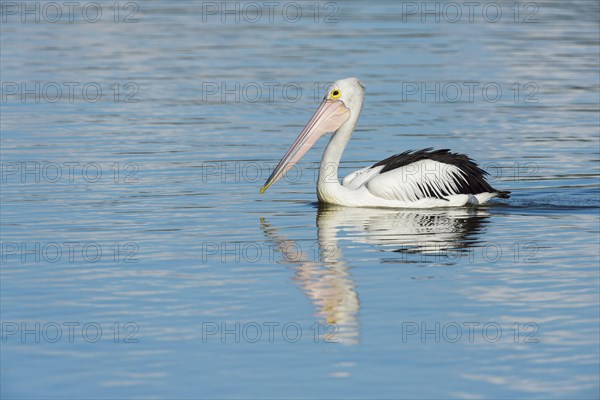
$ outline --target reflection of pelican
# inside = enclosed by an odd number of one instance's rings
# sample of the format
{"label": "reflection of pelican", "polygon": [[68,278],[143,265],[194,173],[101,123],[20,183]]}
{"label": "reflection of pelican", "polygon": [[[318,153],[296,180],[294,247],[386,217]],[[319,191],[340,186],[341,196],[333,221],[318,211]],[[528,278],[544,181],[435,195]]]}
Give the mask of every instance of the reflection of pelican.
{"label": "reflection of pelican", "polygon": [[[283,255],[282,259],[286,262],[297,265],[296,272],[294,279],[318,309],[318,316],[331,325],[326,332],[320,331],[326,335],[336,332],[330,337],[335,341],[346,344],[356,344],[358,340],[358,326],[356,315],[360,306],[354,283],[350,276],[347,265],[344,261],[337,245],[335,236],[329,237],[327,232],[320,230],[321,219],[317,218],[319,251],[316,255],[312,247],[298,245],[279,234],[276,229],[272,227],[263,220],[262,227],[265,234],[269,239],[274,241],[278,249]],[[304,251],[298,257],[298,249],[304,247],[312,251]]]}
{"label": "reflection of pelican", "polygon": [[327,226],[331,229],[344,231],[348,233],[348,239],[355,242],[373,244],[385,247],[392,247],[393,251],[417,253],[442,253],[446,251],[463,249],[475,243],[472,237],[481,230],[483,222],[488,215],[486,211],[465,208],[457,209],[400,210],[380,209],[359,209],[335,206],[327,206],[319,210],[319,217],[328,221]]}
{"label": "reflection of pelican", "polygon": [[468,204],[482,204],[494,197],[508,198],[509,192],[493,189],[485,179],[486,173],[465,155],[452,153],[447,150],[431,151],[427,149],[414,152],[406,152],[392,156],[371,166],[352,173],[343,179],[342,185],[338,179],[338,167],[344,149],[354,132],[363,105],[364,87],[357,78],[348,78],[335,82],[328,91],[322,103],[311,119],[276,167],[262,188],[261,194],[283,176],[312,146],[320,137],[329,132],[334,132],[323,154],[321,162],[317,187],[318,198],[321,203],[333,204],[356,207],[424,208],[462,206]]}
{"label": "reflection of pelican", "polygon": [[[359,298],[340,244],[340,239],[386,247],[390,245],[395,252],[399,247],[411,252],[426,253],[465,248],[476,242],[473,237],[481,228],[484,215],[481,211],[466,209],[445,209],[413,211],[409,210],[369,209],[362,209],[333,206],[320,206],[317,215],[317,233],[319,252],[319,257],[312,257],[312,247],[291,241],[282,235],[263,219],[262,228],[266,236],[276,244],[278,250],[282,253],[284,262],[296,265],[295,280],[317,308],[319,317],[329,324],[335,325],[337,331],[333,338],[345,344],[354,344],[358,342],[359,328],[357,317],[360,306]],[[298,256],[298,248],[303,249],[302,255]]]}

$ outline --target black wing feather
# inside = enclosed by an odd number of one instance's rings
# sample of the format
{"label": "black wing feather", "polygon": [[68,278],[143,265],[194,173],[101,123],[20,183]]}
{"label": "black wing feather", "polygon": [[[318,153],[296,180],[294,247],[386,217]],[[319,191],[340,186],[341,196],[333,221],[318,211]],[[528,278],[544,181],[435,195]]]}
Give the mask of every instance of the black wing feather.
{"label": "black wing feather", "polygon": [[[384,166],[380,174],[423,160],[433,160],[438,162],[455,166],[462,170],[465,174],[466,181],[461,180],[456,182],[458,189],[458,193],[447,193],[442,190],[441,196],[447,196],[453,194],[477,194],[487,192],[491,193],[496,192],[500,198],[509,198],[509,191],[500,191],[493,188],[484,178],[489,174],[480,168],[475,162],[466,155],[452,152],[448,149],[432,150],[432,148],[428,148],[415,151],[410,150],[387,158],[373,165],[372,167]],[[443,198],[432,190],[421,187],[423,193],[427,193],[431,197]]]}

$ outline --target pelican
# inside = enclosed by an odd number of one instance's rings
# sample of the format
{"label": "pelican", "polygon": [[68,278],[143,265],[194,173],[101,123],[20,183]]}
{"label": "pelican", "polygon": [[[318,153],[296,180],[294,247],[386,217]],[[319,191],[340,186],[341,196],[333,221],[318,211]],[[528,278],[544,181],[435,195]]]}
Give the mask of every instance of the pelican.
{"label": "pelican", "polygon": [[326,133],[334,132],[322,156],[317,184],[317,195],[320,203],[354,207],[417,208],[452,207],[483,204],[495,197],[508,198],[510,192],[495,190],[485,179],[486,174],[475,162],[465,155],[451,152],[447,149],[439,150],[425,149],[417,151],[406,151],[387,158],[373,165],[354,172],[345,177],[340,185],[338,174],[338,169],[341,156],[355,129],[361,112],[364,96],[364,86],[356,77],[334,81],[319,107],[295,141],[287,151],[261,189],[261,194],[277,181]]}

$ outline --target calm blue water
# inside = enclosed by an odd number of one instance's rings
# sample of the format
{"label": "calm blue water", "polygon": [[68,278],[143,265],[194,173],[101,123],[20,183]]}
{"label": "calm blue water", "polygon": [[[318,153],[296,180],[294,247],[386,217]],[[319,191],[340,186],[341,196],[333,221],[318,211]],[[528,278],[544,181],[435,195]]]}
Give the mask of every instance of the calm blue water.
{"label": "calm blue water", "polygon": [[[461,16],[447,3],[359,2],[282,2],[271,14],[263,2],[227,3],[231,13],[219,13],[221,2],[180,1],[124,3],[104,2],[101,17],[90,2],[75,7],[72,23],[65,5],[58,23],[52,4],[28,2],[29,16],[19,3],[2,2],[1,199],[1,396],[9,398],[599,398],[599,63],[599,5],[594,1],[517,3],[499,2],[501,17],[484,2],[471,14],[460,1]],[[315,169],[327,140],[318,143],[297,168],[262,196],[259,187],[317,106],[325,83],[350,76],[359,77],[368,89],[360,124],[340,166],[344,174],[406,149],[448,148],[469,154],[490,172],[491,185],[512,192],[512,198],[477,209],[425,211],[325,208],[315,204]],[[438,13],[422,15],[426,6]]]}

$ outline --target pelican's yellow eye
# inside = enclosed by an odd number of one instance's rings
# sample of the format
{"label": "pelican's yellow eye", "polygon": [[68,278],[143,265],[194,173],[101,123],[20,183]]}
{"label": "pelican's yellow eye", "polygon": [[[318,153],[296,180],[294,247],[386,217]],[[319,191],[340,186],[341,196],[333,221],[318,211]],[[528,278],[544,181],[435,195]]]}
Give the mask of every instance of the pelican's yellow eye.
{"label": "pelican's yellow eye", "polygon": [[335,89],[331,92],[330,97],[332,99],[337,99],[341,97],[341,90],[337,89]]}

